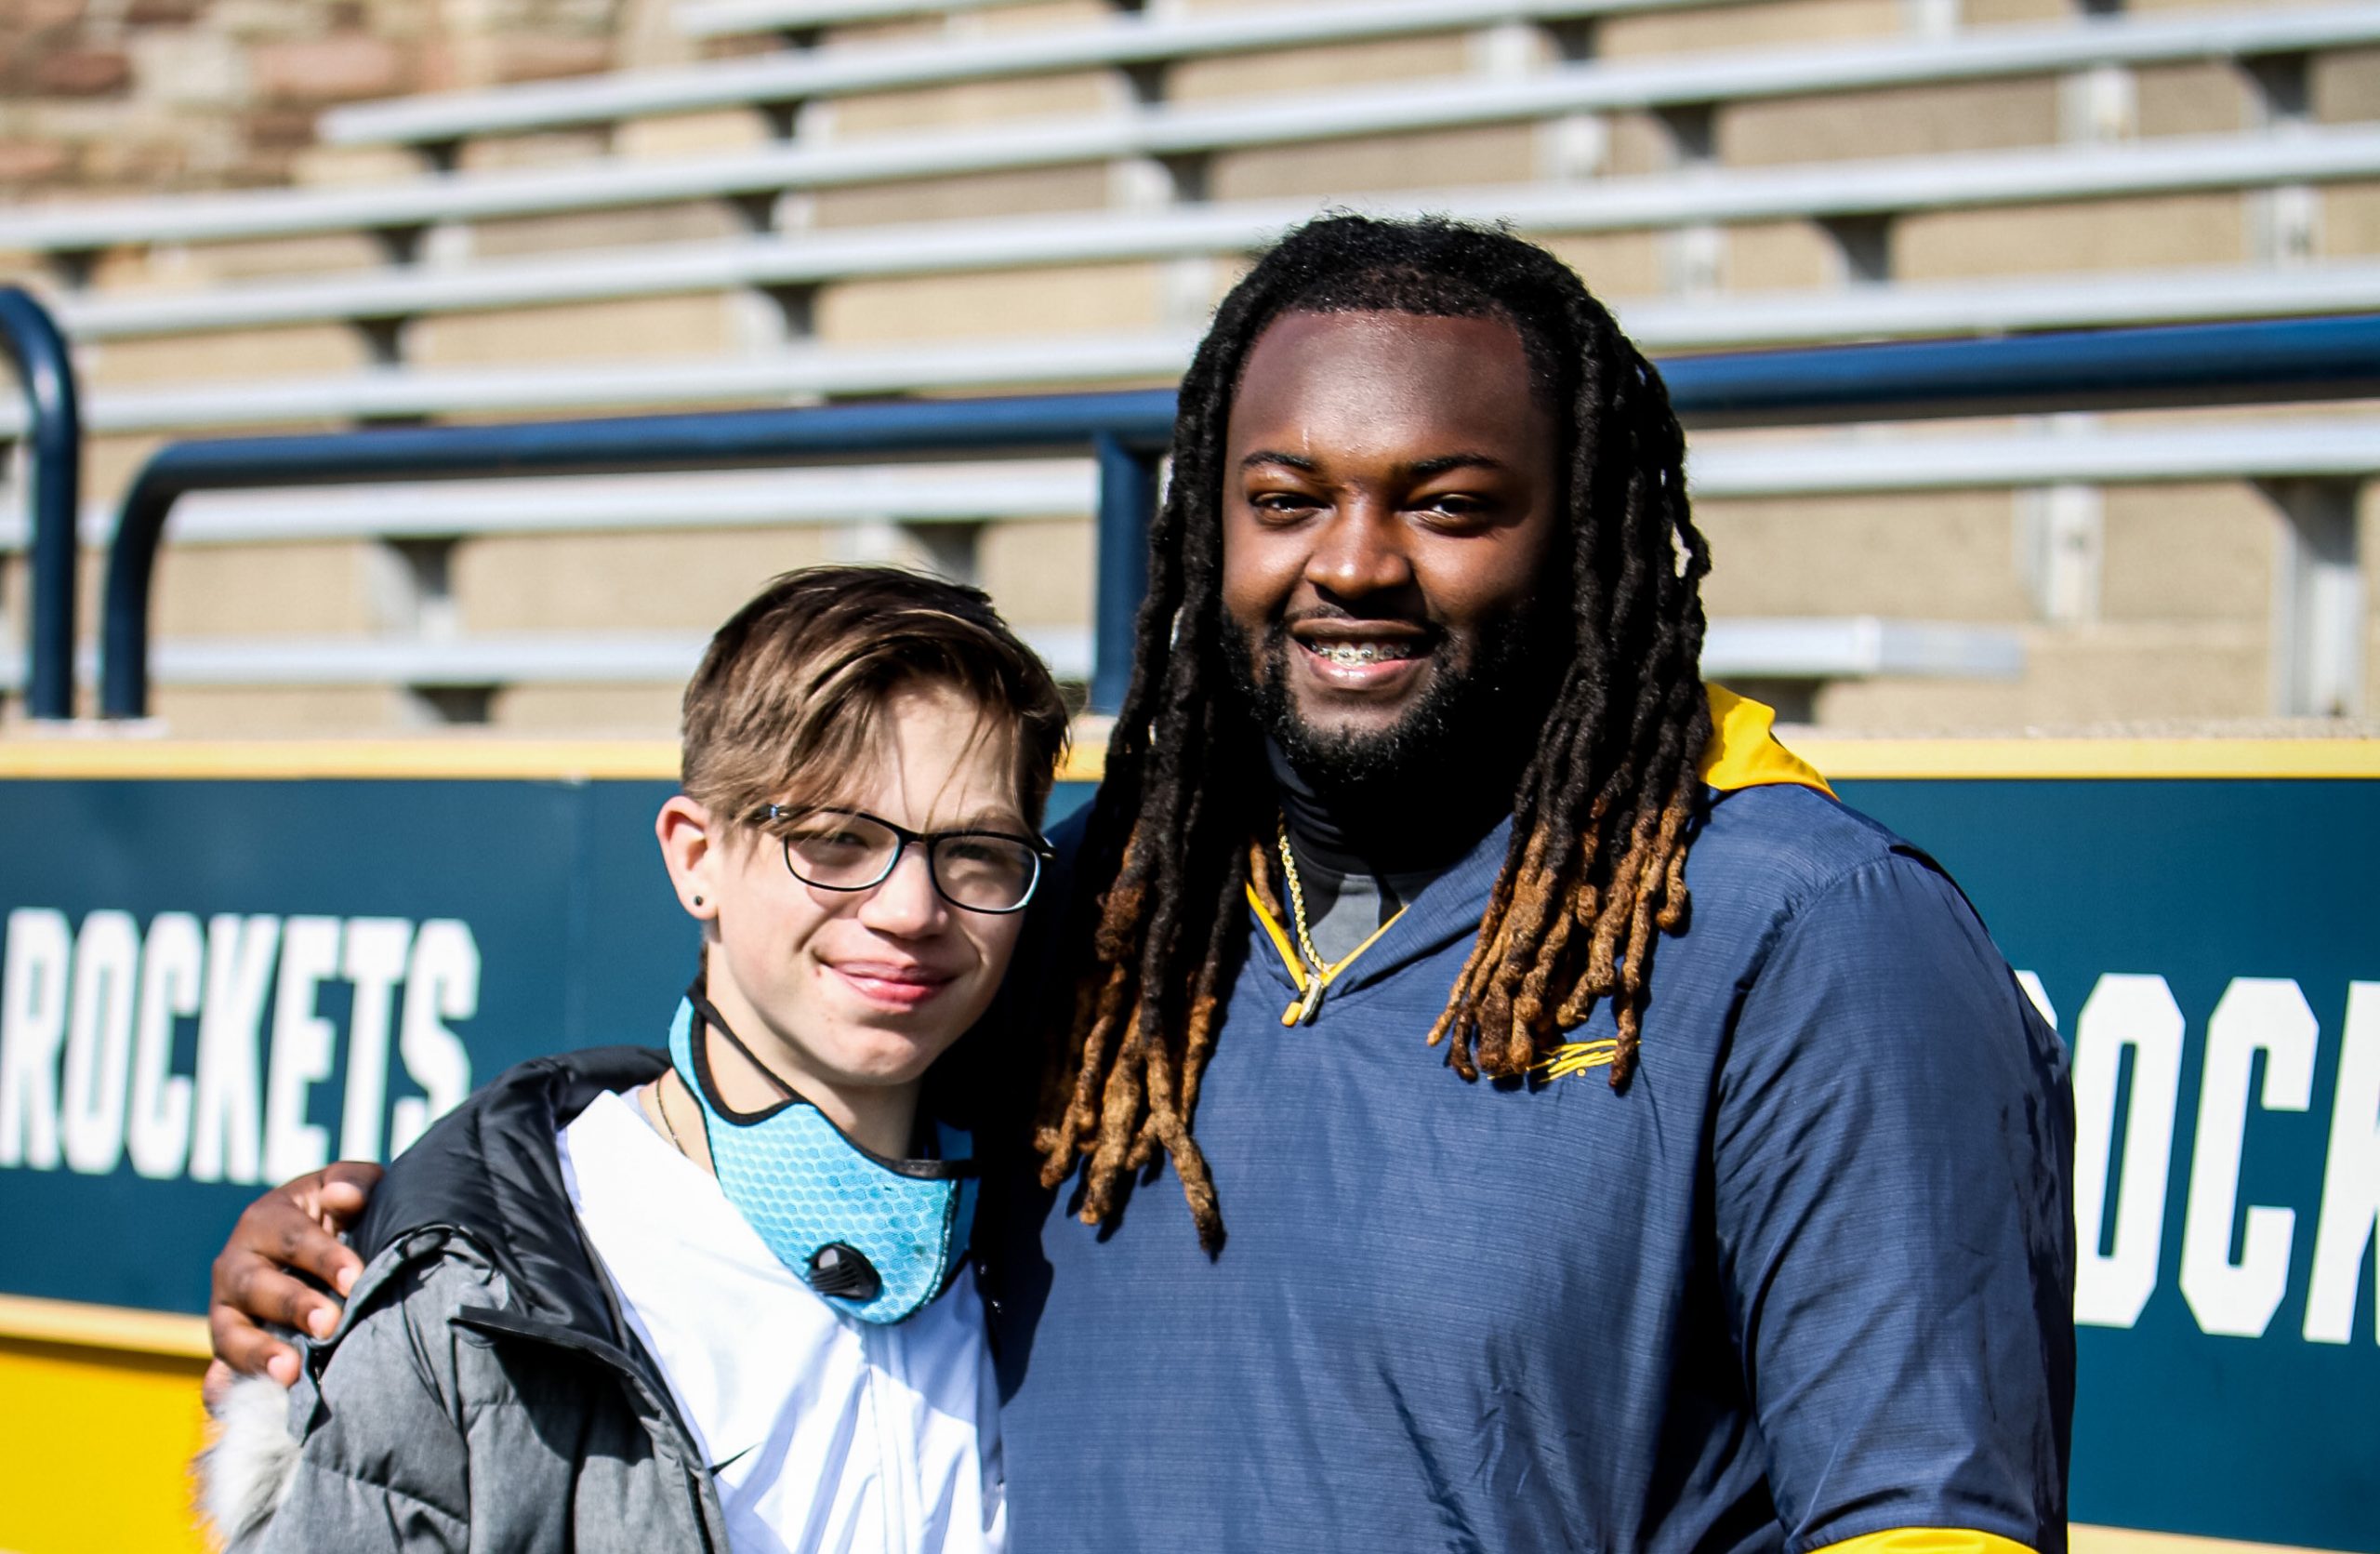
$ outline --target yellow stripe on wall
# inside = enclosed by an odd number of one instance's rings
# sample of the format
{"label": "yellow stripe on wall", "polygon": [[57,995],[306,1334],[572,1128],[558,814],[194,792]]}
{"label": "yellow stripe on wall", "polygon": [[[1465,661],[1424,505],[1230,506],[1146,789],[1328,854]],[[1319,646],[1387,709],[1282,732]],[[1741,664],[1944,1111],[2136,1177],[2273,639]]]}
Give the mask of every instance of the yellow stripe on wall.
{"label": "yellow stripe on wall", "polygon": [[[674,780],[678,772],[678,747],[667,740],[513,740],[501,737],[294,741],[183,741],[129,737],[38,735],[0,738],[0,779],[289,779]],[[2188,778],[2380,779],[2380,740],[2208,738],[1851,739],[1796,735],[1792,749],[1829,778]],[[1104,771],[1104,740],[1087,740],[1073,747],[1058,776],[1064,781],[1097,781]]]}
{"label": "yellow stripe on wall", "polygon": [[201,1554],[209,1547],[193,1513],[187,1464],[202,1443],[205,1417],[198,1388],[205,1362],[197,1359],[100,1349],[78,1345],[0,1337],[0,1548],[18,1554]]}
{"label": "yellow stripe on wall", "polygon": [[0,1294],[0,1338],[130,1351],[177,1358],[205,1360],[212,1350],[205,1317]]}
{"label": "yellow stripe on wall", "polygon": [[[680,747],[668,740],[572,741],[429,738],[413,740],[178,741],[130,737],[39,737],[0,739],[0,780],[275,780],[326,779],[584,780],[618,779],[675,781],[680,770]],[[1075,746],[1059,770],[1060,781],[1097,781],[1104,767],[1104,748]]]}
{"label": "yellow stripe on wall", "polygon": [[2121,738],[1959,739],[1831,739],[1797,736],[1792,749],[1830,778],[2103,778],[2380,779],[2380,739]]}
{"label": "yellow stripe on wall", "polygon": [[131,736],[47,734],[0,739],[0,778],[119,780],[362,778],[582,780],[614,778],[674,780],[679,774],[679,749],[674,741],[457,738],[253,741],[184,741]]}

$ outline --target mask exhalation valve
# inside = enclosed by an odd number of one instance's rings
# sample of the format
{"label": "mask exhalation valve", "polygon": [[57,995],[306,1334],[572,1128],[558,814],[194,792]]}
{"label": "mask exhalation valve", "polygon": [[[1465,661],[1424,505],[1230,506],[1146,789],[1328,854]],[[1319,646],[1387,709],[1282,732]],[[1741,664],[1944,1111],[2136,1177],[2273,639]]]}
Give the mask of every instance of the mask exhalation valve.
{"label": "mask exhalation valve", "polygon": [[866,1257],[847,1243],[832,1242],[818,1249],[810,1259],[806,1279],[811,1287],[821,1295],[865,1302],[874,1299],[881,1292],[881,1278]]}

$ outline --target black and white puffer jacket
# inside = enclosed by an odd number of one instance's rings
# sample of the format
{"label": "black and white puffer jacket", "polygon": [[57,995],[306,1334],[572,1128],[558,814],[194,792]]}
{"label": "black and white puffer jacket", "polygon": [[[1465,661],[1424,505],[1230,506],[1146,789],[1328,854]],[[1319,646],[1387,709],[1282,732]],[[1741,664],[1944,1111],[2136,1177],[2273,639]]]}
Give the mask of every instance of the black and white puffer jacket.
{"label": "black and white puffer jacket", "polygon": [[437,1124],[390,1168],[357,1237],[368,1258],[337,1333],[307,1348],[303,1376],[287,1394],[270,1381],[244,1380],[226,1405],[218,1438],[200,1465],[205,1508],[231,1554],[504,1551],[510,1554],[641,1554],[653,1550],[726,1550],[725,1524],[699,1453],[674,1411],[659,1371],[630,1334],[581,1233],[562,1176],[555,1133],[602,1091],[628,1089],[659,1075],[668,1058],[649,1049],[610,1047],[517,1066]]}

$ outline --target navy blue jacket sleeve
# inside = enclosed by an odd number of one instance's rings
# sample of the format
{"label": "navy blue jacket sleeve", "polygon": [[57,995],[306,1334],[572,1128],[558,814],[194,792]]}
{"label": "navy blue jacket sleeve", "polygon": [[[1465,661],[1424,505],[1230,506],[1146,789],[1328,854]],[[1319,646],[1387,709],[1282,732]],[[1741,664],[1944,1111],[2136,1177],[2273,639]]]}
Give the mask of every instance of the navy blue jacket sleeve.
{"label": "navy blue jacket sleeve", "polygon": [[1852,870],[1804,901],[1779,924],[1746,993],[1719,1080],[1713,1138],[1713,1219],[1723,1278],[1791,1554],[1895,1528],[1965,1528],[2006,1537],[2045,1554],[2062,1554],[2072,1376],[2071,1099],[2064,1055],[1955,886],[1921,857],[1898,849]]}

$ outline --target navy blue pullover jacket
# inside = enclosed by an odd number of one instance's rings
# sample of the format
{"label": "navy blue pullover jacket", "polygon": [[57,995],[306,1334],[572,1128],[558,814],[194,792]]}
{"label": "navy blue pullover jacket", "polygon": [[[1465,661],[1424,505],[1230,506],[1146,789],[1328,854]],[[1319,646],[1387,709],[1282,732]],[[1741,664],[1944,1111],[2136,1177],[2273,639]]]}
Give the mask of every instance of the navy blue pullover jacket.
{"label": "navy blue pullover jacket", "polygon": [[[2061,1554],[2072,1377],[2071,1108],[2065,1056],[1956,887],[1921,854],[1820,792],[1791,786],[1718,793],[1689,857],[1690,924],[1657,949],[1636,1075],[1617,1092],[1601,1067],[1546,1083],[1464,1082],[1424,1041],[1473,941],[1508,839],[1502,826],[1431,887],[1336,982],[1313,1025],[1283,1028],[1290,976],[1256,921],[1203,1087],[1195,1132],[1212,1167],[1229,1241],[1210,1261],[1169,1171],[1139,1186],[1110,1229],[1087,1228],[1025,1175],[992,1250],[1012,1534],[1021,1554],[1239,1550],[1798,1553],[1900,1528],[1958,1528]],[[1607,1003],[1575,1038],[1614,1034]]]}

